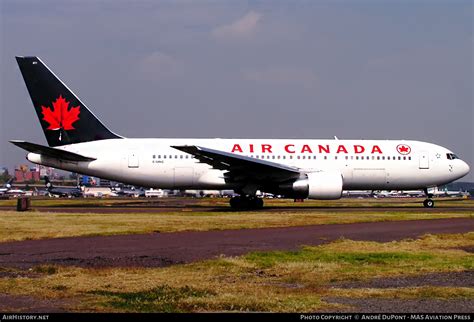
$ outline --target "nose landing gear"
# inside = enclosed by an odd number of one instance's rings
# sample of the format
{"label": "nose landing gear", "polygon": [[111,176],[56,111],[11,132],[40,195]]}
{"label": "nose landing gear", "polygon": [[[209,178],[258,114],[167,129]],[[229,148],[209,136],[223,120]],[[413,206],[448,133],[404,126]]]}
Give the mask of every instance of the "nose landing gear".
{"label": "nose landing gear", "polygon": [[243,196],[237,196],[230,199],[230,206],[234,209],[259,209],[263,208],[263,204],[264,204],[262,199],[257,197]]}
{"label": "nose landing gear", "polygon": [[424,207],[427,208],[433,208],[434,206],[434,201],[431,199],[425,199],[423,202]]}
{"label": "nose landing gear", "polygon": [[423,202],[424,207],[427,208],[433,208],[434,206],[434,202],[431,198],[434,196],[431,194],[429,194],[427,188],[425,188],[424,191],[427,196],[427,200],[426,198]]}

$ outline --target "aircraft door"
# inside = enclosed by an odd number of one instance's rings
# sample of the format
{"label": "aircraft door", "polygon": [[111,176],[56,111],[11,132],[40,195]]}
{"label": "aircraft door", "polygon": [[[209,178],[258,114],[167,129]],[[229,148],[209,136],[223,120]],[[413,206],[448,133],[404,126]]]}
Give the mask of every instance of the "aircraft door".
{"label": "aircraft door", "polygon": [[419,162],[419,168],[422,169],[429,169],[429,154],[427,151],[423,151],[420,153]]}
{"label": "aircraft door", "polygon": [[128,158],[128,167],[131,168],[138,168],[139,166],[139,157],[137,152],[135,151],[129,151]]}

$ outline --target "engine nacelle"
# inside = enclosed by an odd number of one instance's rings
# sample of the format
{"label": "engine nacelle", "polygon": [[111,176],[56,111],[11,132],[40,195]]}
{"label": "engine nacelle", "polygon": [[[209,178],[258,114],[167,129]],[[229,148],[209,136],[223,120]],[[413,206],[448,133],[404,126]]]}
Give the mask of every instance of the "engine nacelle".
{"label": "engine nacelle", "polygon": [[343,181],[341,173],[337,172],[315,172],[311,173],[307,173],[307,178],[298,180],[293,183],[293,191],[295,195],[302,198],[317,199],[340,199],[342,195]]}

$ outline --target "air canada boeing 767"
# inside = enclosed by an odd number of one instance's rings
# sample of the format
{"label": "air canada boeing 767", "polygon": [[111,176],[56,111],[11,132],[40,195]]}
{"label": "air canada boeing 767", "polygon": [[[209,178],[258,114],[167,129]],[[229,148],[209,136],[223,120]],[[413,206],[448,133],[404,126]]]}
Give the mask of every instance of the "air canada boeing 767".
{"label": "air canada boeing 767", "polygon": [[147,138],[135,139],[125,138],[109,130],[85,105],[38,57],[16,57],[21,72],[49,146],[17,140],[9,141],[29,152],[26,158],[33,163],[140,186],[167,189],[232,189],[240,195],[230,199],[230,205],[235,208],[261,208],[264,201],[256,196],[258,190],[291,198],[330,199],[340,199],[344,190],[404,190],[423,189],[427,196],[423,206],[433,207],[434,203],[427,189],[459,179],[469,173],[469,166],[451,151],[441,146],[425,142],[404,140],[337,140],[283,139],[197,139]]}

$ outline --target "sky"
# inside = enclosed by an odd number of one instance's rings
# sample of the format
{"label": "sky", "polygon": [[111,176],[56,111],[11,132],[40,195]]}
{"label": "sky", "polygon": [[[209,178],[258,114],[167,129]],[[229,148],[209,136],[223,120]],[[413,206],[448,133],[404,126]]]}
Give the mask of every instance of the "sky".
{"label": "sky", "polygon": [[[21,139],[42,144],[46,142],[13,56],[39,56],[111,130],[126,137],[312,138],[367,139],[410,139],[431,142],[451,149],[474,168],[473,55],[473,2],[453,0],[404,0],[228,1],[177,1],[0,0],[0,164],[11,168],[25,161],[25,152],[7,142],[11,139]],[[474,181],[472,172],[465,180]]]}

